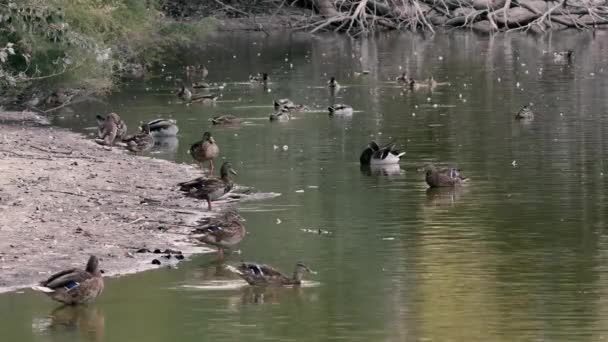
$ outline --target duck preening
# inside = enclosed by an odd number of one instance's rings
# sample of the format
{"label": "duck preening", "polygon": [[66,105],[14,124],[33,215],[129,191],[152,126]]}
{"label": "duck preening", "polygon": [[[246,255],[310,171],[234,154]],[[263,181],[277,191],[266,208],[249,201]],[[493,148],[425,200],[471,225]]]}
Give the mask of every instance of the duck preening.
{"label": "duck preening", "polygon": [[75,268],[62,271],[53,275],[46,280],[40,282],[38,286],[33,286],[32,289],[45,293],[54,300],[68,305],[83,304],[94,301],[104,289],[104,283],[101,272],[99,268],[99,259],[95,256],[91,256],[88,261],[85,270]]}
{"label": "duck preening", "polygon": [[139,134],[132,136],[128,138],[124,139],[124,143],[126,143],[126,147],[131,151],[136,153],[140,153],[148,150],[154,146],[154,139],[151,133],[149,124],[143,124],[140,128],[142,132]]}
{"label": "duck preening", "polygon": [[150,132],[152,136],[161,137],[176,136],[179,131],[179,129],[176,123],[176,120],[170,119],[158,119],[148,122],[147,124],[150,128]]}
{"label": "duck preening", "polygon": [[234,211],[230,210],[224,214],[222,218],[214,221],[208,224],[194,230],[192,237],[197,240],[206,244],[212,245],[218,247],[218,253],[220,258],[223,258],[224,249],[232,247],[241,242],[241,240],[245,237],[246,231],[245,227],[241,221],[241,217]]}
{"label": "duck preening", "polygon": [[202,169],[204,161],[209,161],[210,165],[210,174],[213,174],[214,167],[213,163],[213,159],[219,154],[219,148],[215,141],[210,132],[204,132],[203,136],[201,140],[192,144],[189,151],[192,156],[199,164]]}
{"label": "duck preening", "polygon": [[339,116],[351,116],[353,113],[353,109],[351,106],[344,104],[335,104],[333,105],[328,107],[329,115],[332,116],[334,115]]}
{"label": "duck preening", "polygon": [[290,277],[282,273],[278,270],[268,265],[248,262],[242,262],[239,266],[235,267],[230,266],[229,269],[236,273],[249,284],[255,286],[288,286],[301,285],[304,274],[308,273],[315,274],[309,267],[302,263],[297,263],[292,277]]}
{"label": "duck preening", "polygon": [[466,182],[467,178],[460,174],[460,169],[454,167],[450,168],[443,168],[439,169],[432,165],[428,165],[425,169],[425,180],[429,186],[433,188],[440,187],[452,187],[460,185]]}
{"label": "duck preening", "polygon": [[395,148],[396,144],[392,143],[387,144],[381,147],[374,141],[371,141],[361,154],[360,159],[360,163],[363,165],[380,165],[399,164],[401,157],[406,153],[400,151]]}
{"label": "duck preening", "polygon": [[214,178],[212,177],[208,178],[200,177],[191,181],[179,183],[180,190],[184,192],[189,196],[199,199],[206,200],[208,205],[208,210],[212,210],[212,206],[211,202],[217,200],[232,190],[234,185],[230,177],[230,174],[237,175],[237,172],[232,168],[232,164],[229,162],[224,162],[220,170],[221,178]]}
{"label": "duck preening", "polygon": [[117,141],[121,141],[126,137],[127,131],[127,127],[124,121],[120,117],[117,113],[111,113],[104,117],[101,115],[97,115],[96,117],[98,125],[98,138],[103,140],[103,143],[108,146],[112,146]]}

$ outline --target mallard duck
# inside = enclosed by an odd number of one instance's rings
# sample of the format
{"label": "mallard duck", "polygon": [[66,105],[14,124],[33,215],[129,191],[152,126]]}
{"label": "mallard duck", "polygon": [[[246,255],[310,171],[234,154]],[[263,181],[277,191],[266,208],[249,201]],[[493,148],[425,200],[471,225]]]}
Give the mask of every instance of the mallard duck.
{"label": "mallard duck", "polygon": [[336,81],[335,77],[332,76],[328,82],[327,81],[327,86],[330,88],[339,88],[340,86],[338,82]]}
{"label": "mallard duck", "polygon": [[152,137],[153,136],[159,137],[176,136],[179,131],[179,129],[176,124],[176,120],[172,119],[158,119],[148,122],[147,125],[149,126]]}
{"label": "mallard duck", "polygon": [[105,145],[112,146],[116,141],[120,141],[126,137],[127,127],[124,121],[120,117],[117,113],[109,113],[105,118],[101,115],[97,115],[96,117],[98,124],[98,138],[103,140]]}
{"label": "mallard duck", "polygon": [[210,104],[215,103],[219,96],[215,94],[207,94],[205,95],[201,95],[193,97],[192,96],[191,102],[193,103],[197,103]]}
{"label": "mallard duck", "polygon": [[53,275],[46,280],[39,283],[39,286],[32,287],[34,290],[43,292],[50,296],[52,299],[65,304],[71,305],[88,303],[94,300],[104,290],[104,283],[101,272],[99,268],[99,262],[96,256],[91,256],[88,261],[85,270],[77,269],[71,269],[62,271]]}
{"label": "mallard duck", "polygon": [[411,90],[422,90],[427,89],[432,91],[433,90],[440,84],[431,76],[425,80],[419,81],[413,80],[415,79],[410,79],[408,86]]}
{"label": "mallard duck", "polygon": [[282,108],[288,108],[286,109],[292,108],[296,106],[290,99],[284,98],[283,99],[279,99],[274,101],[274,109],[277,110],[278,110]]}
{"label": "mallard duck", "polygon": [[329,115],[332,116],[334,115],[339,116],[352,116],[353,112],[353,108],[351,106],[344,104],[335,104],[333,105],[328,107]]}
{"label": "mallard duck", "polygon": [[286,108],[282,108],[277,111],[273,113],[271,113],[269,117],[270,121],[274,121],[285,122],[290,120],[290,116],[289,112]]}
{"label": "mallard duck", "polygon": [[405,72],[395,78],[395,80],[397,83],[404,84],[410,84],[411,81],[413,81],[413,79],[410,79],[406,73]]}
{"label": "mallard duck", "polygon": [[237,125],[241,123],[241,119],[240,118],[233,115],[224,115],[220,116],[212,117],[211,121],[213,125]]}
{"label": "mallard duck", "polygon": [[425,172],[425,179],[427,183],[430,187],[452,187],[463,184],[467,179],[467,178],[461,175],[459,169],[455,168],[450,168],[438,169],[432,165],[427,165]]}
{"label": "mallard duck", "polygon": [[189,77],[199,77],[205,79],[208,75],[208,70],[206,67],[199,64],[195,66],[193,65],[186,66],[186,75]]}
{"label": "mallard duck", "polygon": [[154,146],[154,139],[150,131],[150,126],[147,124],[143,124],[140,128],[142,132],[141,133],[125,139],[124,141],[126,145],[129,150],[136,153],[140,153],[148,150]]}
{"label": "mallard duck", "polygon": [[288,110],[290,112],[300,112],[309,110],[307,106],[300,104],[296,104],[291,101],[292,100],[286,99],[280,99],[274,101],[274,108],[275,110],[284,109]]}
{"label": "mallard duck", "polygon": [[375,141],[371,141],[363,152],[360,157],[360,163],[363,165],[379,165],[398,164],[402,156],[405,155],[405,152],[401,152],[395,148],[395,143],[390,143],[380,147]]}
{"label": "mallard duck", "polygon": [[566,51],[553,52],[554,60],[557,63],[570,63],[572,60],[573,54],[573,50],[564,50]]}
{"label": "mallard duck", "polygon": [[267,73],[264,73],[260,75],[260,73],[256,74],[258,75],[250,75],[249,78],[250,83],[266,83],[269,81],[269,77]]}
{"label": "mallard duck", "polygon": [[211,202],[216,200],[232,190],[233,186],[233,183],[230,177],[230,173],[237,175],[237,172],[232,168],[232,164],[229,162],[224,162],[221,168],[221,178],[206,178],[200,177],[191,181],[179,183],[180,190],[187,193],[188,196],[200,199],[206,200],[208,205],[208,210],[212,210]]}
{"label": "mallard duck", "polygon": [[219,153],[219,148],[215,141],[210,132],[204,132],[203,136],[201,141],[196,142],[190,146],[190,153],[195,160],[200,163],[201,169],[204,161],[209,161],[210,167],[210,174],[213,174],[214,167],[213,160]]}
{"label": "mallard duck", "polygon": [[262,264],[244,262],[237,267],[229,268],[240,276],[249,284],[255,286],[294,286],[301,285],[304,274],[307,273],[316,274],[309,267],[302,263],[297,263],[292,277],[286,276],[278,270],[270,266]]}
{"label": "mallard duck", "polygon": [[198,89],[203,88],[209,88],[211,87],[209,83],[204,82],[200,81],[202,82],[194,82],[191,84],[192,88]]}
{"label": "mallard duck", "polygon": [[526,105],[524,105],[517,113],[515,116],[515,118],[520,120],[523,119],[529,120],[534,118],[534,112]]}
{"label": "mallard duck", "polygon": [[190,101],[192,98],[192,93],[190,89],[189,89],[184,85],[183,84],[179,90],[178,90],[177,94],[178,98],[179,98],[185,101]]}
{"label": "mallard duck", "polygon": [[222,258],[224,248],[229,248],[239,243],[245,236],[246,230],[243,224],[242,224],[240,215],[233,211],[228,211],[222,219],[197,229],[194,232],[193,238],[204,243],[215,246],[217,247],[220,258]]}

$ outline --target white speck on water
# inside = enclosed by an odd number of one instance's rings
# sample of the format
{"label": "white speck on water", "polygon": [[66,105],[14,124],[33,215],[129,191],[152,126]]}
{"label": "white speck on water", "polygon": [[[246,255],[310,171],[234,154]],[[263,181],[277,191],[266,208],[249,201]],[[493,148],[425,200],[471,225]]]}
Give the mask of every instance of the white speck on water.
{"label": "white speck on water", "polygon": [[589,75],[593,77],[594,75],[595,77],[595,73],[593,72],[592,71]]}
{"label": "white speck on water", "polygon": [[433,104],[433,107],[436,108],[438,107],[438,104]]}
{"label": "white speck on water", "polygon": [[236,59],[238,57],[235,55],[233,55],[233,59]]}
{"label": "white speck on water", "polygon": [[412,116],[415,117],[416,115],[416,113],[412,113]]}
{"label": "white speck on water", "polygon": [[383,238],[382,239],[382,240],[389,241],[395,240],[395,238],[393,237],[385,237]]}
{"label": "white speck on water", "polygon": [[517,88],[521,87],[520,86],[520,82],[517,82],[516,85]]}
{"label": "white speck on water", "polygon": [[499,76],[497,79],[497,82],[501,82],[501,78]]}
{"label": "white speck on water", "polygon": [[442,61],[440,60],[443,60],[443,56],[439,56],[438,59],[438,60]]}
{"label": "white speck on water", "polygon": [[564,115],[564,113],[563,112],[558,113],[561,114],[559,115],[563,117]]}
{"label": "white speck on water", "polygon": [[258,52],[257,55],[258,57],[261,56],[261,53]]}
{"label": "white speck on water", "polygon": [[516,160],[513,160],[511,164],[513,167],[516,167],[518,164]]}
{"label": "white speck on water", "polygon": [[429,97],[427,97],[426,101],[429,102],[431,101],[431,98]]}
{"label": "white speck on water", "polygon": [[399,70],[402,70],[402,66],[400,64],[398,67]]}
{"label": "white speck on water", "polygon": [[276,150],[274,151],[278,150],[279,146],[275,145],[273,145],[273,150]]}
{"label": "white speck on water", "polygon": [[287,151],[289,149],[288,145],[283,145],[282,147],[283,151]]}
{"label": "white speck on water", "polygon": [[273,92],[271,91],[273,90],[269,88],[267,91],[269,93]]}
{"label": "white speck on water", "polygon": [[414,109],[418,109],[418,105],[413,106],[416,108]]}
{"label": "white speck on water", "polygon": [[284,61],[287,62],[290,60],[287,58],[285,58]]}
{"label": "white speck on water", "polygon": [[461,100],[463,96],[460,92],[459,97]]}
{"label": "white speck on water", "polygon": [[295,193],[303,193],[306,191],[302,189],[298,189],[300,190],[296,190]]}
{"label": "white speck on water", "polygon": [[319,188],[319,186],[313,185],[308,185],[307,187],[311,189],[315,189]]}
{"label": "white speck on water", "polygon": [[277,225],[282,223],[281,219],[277,218],[276,219],[276,223]]}
{"label": "white speck on water", "polygon": [[290,63],[290,69],[293,69],[293,65],[294,64]]}

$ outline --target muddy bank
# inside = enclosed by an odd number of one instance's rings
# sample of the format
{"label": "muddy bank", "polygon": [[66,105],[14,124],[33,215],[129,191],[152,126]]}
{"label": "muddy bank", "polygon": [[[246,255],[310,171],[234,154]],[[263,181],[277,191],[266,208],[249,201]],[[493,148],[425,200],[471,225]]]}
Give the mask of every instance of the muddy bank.
{"label": "muddy bank", "polygon": [[0,292],[30,285],[61,269],[83,266],[90,254],[98,255],[106,275],[118,275],[159,267],[151,264],[153,259],[158,259],[165,265],[176,261],[176,255],[167,258],[168,254],[136,253],[139,249],[180,250],[186,258],[192,253],[208,252],[212,249],[192,245],[187,235],[199,219],[217,214],[228,206],[231,199],[217,202],[212,213],[202,208],[202,202],[184,196],[176,189],[176,182],[200,176],[202,172],[193,166],[131,155],[120,149],[107,150],[78,134],[69,131],[48,126],[44,119],[32,113],[3,112],[0,118]]}

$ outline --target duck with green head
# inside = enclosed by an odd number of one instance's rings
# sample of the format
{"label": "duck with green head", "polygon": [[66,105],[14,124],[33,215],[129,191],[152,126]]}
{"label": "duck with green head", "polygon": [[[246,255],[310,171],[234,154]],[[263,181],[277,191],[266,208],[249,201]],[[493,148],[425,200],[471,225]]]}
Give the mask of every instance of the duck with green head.
{"label": "duck with green head", "polygon": [[229,174],[237,175],[237,172],[232,168],[232,164],[229,162],[224,162],[221,168],[221,178],[208,178],[200,177],[191,181],[179,183],[180,190],[186,193],[188,196],[207,201],[208,206],[208,210],[212,210],[212,206],[211,202],[217,200],[232,190],[234,184]]}
{"label": "duck with green head", "polygon": [[302,263],[297,263],[292,277],[290,277],[282,273],[278,270],[268,265],[248,262],[244,262],[237,267],[230,267],[230,269],[236,273],[249,284],[255,286],[297,286],[301,285],[304,274],[316,274],[309,267]]}
{"label": "duck with green head", "polygon": [[75,268],[62,271],[53,275],[46,280],[40,282],[39,286],[32,287],[32,289],[45,293],[54,300],[68,305],[85,304],[93,301],[100,295],[104,288],[104,283],[99,265],[99,259],[95,256],[91,256],[88,261],[85,270]]}

